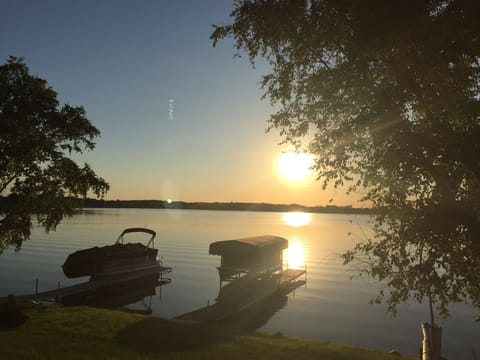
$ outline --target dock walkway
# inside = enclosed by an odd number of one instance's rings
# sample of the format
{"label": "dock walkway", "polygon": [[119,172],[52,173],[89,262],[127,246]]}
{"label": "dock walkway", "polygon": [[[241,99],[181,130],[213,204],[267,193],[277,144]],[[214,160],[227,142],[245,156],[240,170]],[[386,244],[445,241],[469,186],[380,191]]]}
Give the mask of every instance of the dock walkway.
{"label": "dock walkway", "polygon": [[17,299],[24,300],[42,300],[59,299],[65,296],[79,294],[85,292],[98,290],[107,287],[118,285],[144,277],[158,273],[160,276],[158,280],[159,285],[171,283],[171,279],[167,278],[163,278],[163,275],[171,272],[171,267],[157,267],[128,273],[93,279],[89,281],[74,285],[37,293],[16,296]]}
{"label": "dock walkway", "polygon": [[222,288],[217,299],[216,303],[178,316],[174,319],[185,321],[213,323],[220,321],[235,315],[244,310],[269,298],[274,295],[287,294],[305,283],[305,281],[296,279],[305,274],[307,270],[288,269],[278,274],[265,279],[260,279],[245,281],[240,281],[236,280]]}

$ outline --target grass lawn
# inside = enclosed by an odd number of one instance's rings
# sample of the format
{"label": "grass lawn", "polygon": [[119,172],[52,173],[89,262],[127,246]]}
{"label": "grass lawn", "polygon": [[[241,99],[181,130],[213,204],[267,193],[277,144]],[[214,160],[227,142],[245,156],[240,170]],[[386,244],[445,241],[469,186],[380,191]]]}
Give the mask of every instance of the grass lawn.
{"label": "grass lawn", "polygon": [[331,360],[350,359],[378,360],[383,359],[413,359],[370,350],[356,348],[325,342],[294,339],[286,336],[237,331],[228,328],[211,326],[181,324],[158,318],[109,310],[98,309],[86,307],[62,307],[25,304],[23,312],[30,317],[26,322],[12,329],[0,329],[0,359],[231,359],[327,359]]}

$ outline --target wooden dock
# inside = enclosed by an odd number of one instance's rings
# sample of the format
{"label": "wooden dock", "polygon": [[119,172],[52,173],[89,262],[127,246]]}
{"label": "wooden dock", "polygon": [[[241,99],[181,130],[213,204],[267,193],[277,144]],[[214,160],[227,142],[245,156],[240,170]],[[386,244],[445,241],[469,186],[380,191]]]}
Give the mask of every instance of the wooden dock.
{"label": "wooden dock", "polygon": [[208,323],[219,322],[228,318],[235,316],[251,307],[263,302],[274,296],[285,295],[289,293],[298,287],[305,284],[304,280],[296,280],[301,276],[306,274],[306,270],[288,269],[278,274],[273,274],[265,278],[251,279],[243,278],[236,280],[221,288],[216,303],[178,316],[174,319],[185,321]]}
{"label": "wooden dock", "polygon": [[100,290],[105,288],[130,282],[156,274],[159,274],[158,284],[161,285],[170,283],[171,279],[162,276],[171,272],[171,268],[160,266],[126,273],[109,276],[98,277],[86,282],[65,287],[61,287],[47,291],[30,294],[16,296],[17,299],[26,300],[52,300],[59,301],[62,297]]}

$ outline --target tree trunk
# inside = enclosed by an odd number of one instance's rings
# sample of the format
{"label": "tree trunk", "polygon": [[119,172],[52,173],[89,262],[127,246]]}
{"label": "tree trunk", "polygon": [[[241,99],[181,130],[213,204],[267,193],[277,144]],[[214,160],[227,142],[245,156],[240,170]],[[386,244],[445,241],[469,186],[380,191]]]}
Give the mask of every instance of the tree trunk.
{"label": "tree trunk", "polygon": [[435,325],[431,325],[427,323],[422,323],[422,332],[423,336],[422,347],[422,360],[441,360],[441,344],[442,328]]}

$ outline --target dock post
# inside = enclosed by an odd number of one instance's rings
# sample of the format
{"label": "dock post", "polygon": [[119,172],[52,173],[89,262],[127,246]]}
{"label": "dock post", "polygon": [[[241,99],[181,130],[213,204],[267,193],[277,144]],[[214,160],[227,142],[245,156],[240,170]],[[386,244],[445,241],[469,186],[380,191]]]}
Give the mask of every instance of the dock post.
{"label": "dock post", "polygon": [[160,267],[162,268],[160,272],[160,278],[162,281],[163,277],[163,270],[162,272],[163,266],[163,256],[161,256],[159,263],[160,263]]}
{"label": "dock post", "polygon": [[38,287],[39,281],[37,277],[36,279],[35,292],[36,296],[38,293]]}
{"label": "dock post", "polygon": [[305,289],[307,286],[307,264],[305,264]]}
{"label": "dock post", "polygon": [[57,284],[57,294],[55,298],[55,302],[58,303],[60,303],[60,281],[58,281]]}

